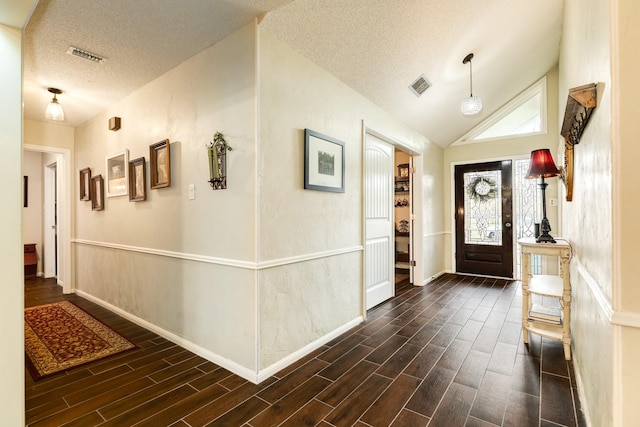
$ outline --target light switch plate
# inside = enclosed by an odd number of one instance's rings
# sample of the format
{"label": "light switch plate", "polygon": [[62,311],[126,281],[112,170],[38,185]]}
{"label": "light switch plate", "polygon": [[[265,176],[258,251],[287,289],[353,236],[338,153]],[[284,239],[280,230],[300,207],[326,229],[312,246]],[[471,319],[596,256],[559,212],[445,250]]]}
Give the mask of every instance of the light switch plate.
{"label": "light switch plate", "polygon": [[189,200],[194,200],[195,198],[195,184],[189,184]]}

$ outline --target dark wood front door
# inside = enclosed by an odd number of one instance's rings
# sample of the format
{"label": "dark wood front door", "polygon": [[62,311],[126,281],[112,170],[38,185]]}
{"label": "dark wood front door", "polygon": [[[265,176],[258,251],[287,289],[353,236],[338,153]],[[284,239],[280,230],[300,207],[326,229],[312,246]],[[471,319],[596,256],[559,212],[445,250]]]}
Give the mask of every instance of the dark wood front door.
{"label": "dark wood front door", "polygon": [[512,168],[511,161],[497,161],[478,164],[459,165],[455,167],[456,272],[513,278],[512,199]]}

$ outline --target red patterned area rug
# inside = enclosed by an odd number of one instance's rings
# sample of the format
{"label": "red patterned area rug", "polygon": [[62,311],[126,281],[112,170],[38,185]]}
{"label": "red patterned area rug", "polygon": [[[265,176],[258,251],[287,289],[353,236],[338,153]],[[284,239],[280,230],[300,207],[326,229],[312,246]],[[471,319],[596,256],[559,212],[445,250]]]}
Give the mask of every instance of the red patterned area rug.
{"label": "red patterned area rug", "polygon": [[133,344],[87,313],[69,301],[59,302],[24,309],[25,320],[24,327],[27,365],[34,379],[37,379],[133,348]]}

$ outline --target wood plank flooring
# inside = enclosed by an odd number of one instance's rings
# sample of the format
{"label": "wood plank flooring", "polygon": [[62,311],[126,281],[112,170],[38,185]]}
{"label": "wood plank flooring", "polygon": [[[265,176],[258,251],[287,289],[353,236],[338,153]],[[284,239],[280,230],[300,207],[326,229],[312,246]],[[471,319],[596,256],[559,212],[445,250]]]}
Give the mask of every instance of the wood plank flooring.
{"label": "wood plank flooring", "polygon": [[26,421],[31,426],[254,426],[390,426],[401,427],[424,426],[532,426],[541,427],[586,425],[581,413],[572,364],[564,360],[561,343],[533,336],[529,347],[523,345],[520,324],[521,295],[519,282],[454,275],[445,275],[423,287],[414,287],[405,282],[398,284],[395,298],[371,310],[366,321],[259,385],[255,385],[204,359],[76,295],[64,295],[51,280],[33,279],[25,282],[25,306],[31,306],[69,299],[135,343],[139,348],[36,381],[26,372]]}

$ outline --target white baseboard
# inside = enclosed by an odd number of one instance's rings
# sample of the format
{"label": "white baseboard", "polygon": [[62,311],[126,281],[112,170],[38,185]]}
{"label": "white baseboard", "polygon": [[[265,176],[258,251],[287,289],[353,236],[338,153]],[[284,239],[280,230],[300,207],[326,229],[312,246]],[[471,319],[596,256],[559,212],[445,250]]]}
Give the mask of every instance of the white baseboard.
{"label": "white baseboard", "polygon": [[293,363],[362,322],[364,318],[360,316],[347,323],[309,344],[281,360],[262,370],[254,371],[215,353],[203,348],[192,342],[136,316],[81,290],[75,290],[78,295],[103,307],[140,326],[151,331],[168,340],[224,368],[253,383],[258,384]]}
{"label": "white baseboard", "polygon": [[201,347],[177,335],[147,321],[129,313],[117,307],[81,290],[75,290],[78,295],[99,305],[146,329],[156,333],[160,336],[226,369],[253,383],[257,383],[257,374],[252,370],[239,364]]}
{"label": "white baseboard", "polygon": [[258,383],[266,379],[295,362],[324,345],[345,332],[361,323],[364,317],[360,316],[316,340],[297,351],[264,369],[258,373]]}
{"label": "white baseboard", "polygon": [[436,279],[445,274],[446,274],[446,271],[442,271],[440,272],[435,274],[423,280],[422,284],[419,286],[423,286]]}

